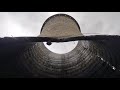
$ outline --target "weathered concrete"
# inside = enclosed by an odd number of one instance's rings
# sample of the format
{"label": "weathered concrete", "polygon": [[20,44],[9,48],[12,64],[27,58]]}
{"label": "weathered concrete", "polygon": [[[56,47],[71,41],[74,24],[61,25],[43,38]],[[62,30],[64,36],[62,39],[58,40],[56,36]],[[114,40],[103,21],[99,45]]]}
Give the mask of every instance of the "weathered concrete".
{"label": "weathered concrete", "polygon": [[53,53],[46,48],[42,42],[34,42],[18,43],[18,40],[15,44],[15,40],[13,44],[13,42],[6,43],[5,41],[1,43],[0,44],[0,77],[41,77],[39,78],[46,77],[60,77],[58,78],[64,77],[68,78],[70,77],[75,78],[79,78],[92,77],[90,78],[103,77],[107,78],[110,77],[120,77],[120,44],[120,40],[116,39],[118,40],[113,39],[115,40],[105,40],[93,41],[85,40],[79,41],[78,45],[77,46],[72,52],[65,54],[62,55]]}

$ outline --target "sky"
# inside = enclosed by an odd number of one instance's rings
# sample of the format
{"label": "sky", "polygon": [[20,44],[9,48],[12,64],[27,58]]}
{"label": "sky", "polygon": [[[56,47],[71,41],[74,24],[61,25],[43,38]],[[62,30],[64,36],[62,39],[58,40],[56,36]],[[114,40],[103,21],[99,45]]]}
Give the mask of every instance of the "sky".
{"label": "sky", "polygon": [[[0,12],[0,37],[4,37],[8,36],[17,37],[23,36],[26,37],[31,36],[35,37],[39,35],[40,33],[41,28],[46,19],[55,14],[61,13],[70,15],[71,16],[77,21],[80,26],[81,30],[81,31],[83,34],[84,35],[102,34],[107,35],[120,35],[120,12]],[[69,45],[64,46],[65,44],[63,45],[58,45],[64,47],[65,47]],[[75,45],[69,47],[73,47],[76,46],[76,43],[74,42]],[[69,49],[65,48],[68,49],[64,51],[66,51]],[[54,47],[53,45],[53,47],[52,50]],[[59,49],[58,51],[60,51]]]}
{"label": "sky", "polygon": [[76,19],[76,20],[79,24],[81,28],[81,32],[86,35],[97,34],[103,34],[116,35],[120,35],[120,12],[0,12],[0,37],[11,36],[38,36],[40,34],[40,30],[45,20],[49,17],[53,15],[58,13],[62,13],[70,15],[74,18]]}

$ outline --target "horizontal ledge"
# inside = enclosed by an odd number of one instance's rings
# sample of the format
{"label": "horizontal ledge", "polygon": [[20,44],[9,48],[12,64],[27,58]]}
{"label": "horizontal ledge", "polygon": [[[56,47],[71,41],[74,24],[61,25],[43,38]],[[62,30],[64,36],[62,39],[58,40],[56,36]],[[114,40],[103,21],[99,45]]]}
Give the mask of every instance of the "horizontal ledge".
{"label": "horizontal ledge", "polygon": [[4,42],[2,41],[7,42],[13,41],[12,42],[14,41],[25,42],[67,42],[72,41],[87,40],[118,40],[119,39],[120,41],[120,36],[116,35],[92,35],[90,36],[85,36],[71,37],[58,37],[60,38],[56,37],[8,37],[0,38],[0,42]]}

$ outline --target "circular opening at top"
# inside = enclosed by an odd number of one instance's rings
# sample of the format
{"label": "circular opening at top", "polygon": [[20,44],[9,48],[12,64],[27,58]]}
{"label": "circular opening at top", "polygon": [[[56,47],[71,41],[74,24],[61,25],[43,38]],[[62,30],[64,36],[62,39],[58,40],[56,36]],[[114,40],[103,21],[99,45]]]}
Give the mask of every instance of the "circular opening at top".
{"label": "circular opening at top", "polygon": [[46,44],[48,43],[44,42],[45,47],[52,52],[58,54],[65,54],[71,52],[74,48],[75,50],[76,45],[77,47],[78,41],[71,41],[73,42],[69,42],[55,43],[50,44],[52,45],[48,45]]}

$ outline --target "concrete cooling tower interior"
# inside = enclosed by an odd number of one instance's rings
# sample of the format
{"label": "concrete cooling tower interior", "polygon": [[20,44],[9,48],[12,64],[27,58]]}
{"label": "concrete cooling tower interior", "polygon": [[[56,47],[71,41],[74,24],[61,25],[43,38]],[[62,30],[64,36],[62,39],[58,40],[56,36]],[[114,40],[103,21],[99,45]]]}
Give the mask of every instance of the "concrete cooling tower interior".
{"label": "concrete cooling tower interior", "polygon": [[[0,38],[0,78],[4,78],[9,77],[16,78],[119,78],[120,76],[120,38],[118,37],[113,37],[118,39],[110,40],[75,40],[78,41],[78,42],[75,48],[71,51],[67,53],[63,54],[58,54],[49,50],[44,44],[43,42],[31,42],[28,40],[30,42],[20,42],[22,41],[18,39],[20,38],[12,37],[13,38],[8,37],[6,38]],[[63,38],[61,39],[72,37],[83,36],[81,32],[80,28],[77,22],[71,16],[63,14],[58,14],[53,16],[52,16],[45,21],[42,28],[40,33],[39,38],[49,37],[54,38],[58,38],[56,39]],[[52,44],[51,40],[47,40],[50,42],[46,42],[51,45]],[[22,40],[24,41],[24,37]]]}

